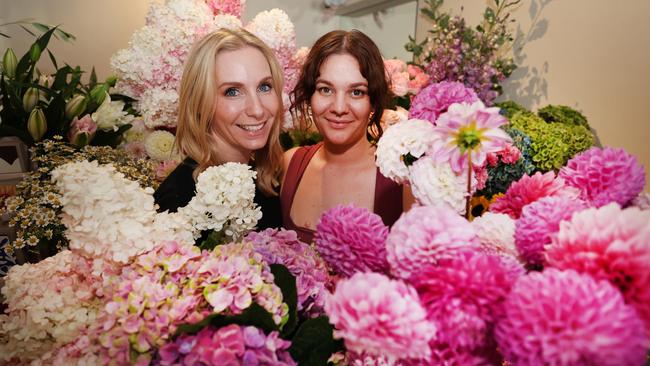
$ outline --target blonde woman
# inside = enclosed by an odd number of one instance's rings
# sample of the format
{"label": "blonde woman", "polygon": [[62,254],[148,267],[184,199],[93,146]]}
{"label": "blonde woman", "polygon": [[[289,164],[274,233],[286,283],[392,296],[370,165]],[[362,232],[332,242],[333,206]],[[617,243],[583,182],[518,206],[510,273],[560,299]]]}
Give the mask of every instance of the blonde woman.
{"label": "blonde woman", "polygon": [[261,207],[263,216],[258,225],[259,229],[281,226],[281,216],[277,188],[281,172],[282,150],[279,141],[279,136],[282,113],[282,71],[273,53],[259,38],[244,30],[231,30],[221,29],[200,40],[192,49],[186,62],[181,82],[176,143],[180,151],[186,158],[168,177],[153,195],[160,211],[168,210],[173,212],[187,204],[195,194],[195,181],[197,176],[208,167],[228,162],[251,163],[257,172],[255,202]]}

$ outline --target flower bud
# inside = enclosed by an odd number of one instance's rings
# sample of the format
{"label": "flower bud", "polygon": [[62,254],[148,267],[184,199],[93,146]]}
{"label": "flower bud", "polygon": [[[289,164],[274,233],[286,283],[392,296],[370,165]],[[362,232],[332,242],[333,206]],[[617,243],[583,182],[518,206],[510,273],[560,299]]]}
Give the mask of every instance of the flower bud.
{"label": "flower bud", "polygon": [[112,75],[107,78],[106,77],[105,84],[108,85],[110,87],[114,87],[117,81],[117,76],[113,75]]}
{"label": "flower bud", "polygon": [[29,113],[34,109],[37,104],[39,100],[39,99],[40,90],[34,87],[29,87],[23,96],[23,107],[26,112]]}
{"label": "flower bud", "polygon": [[34,108],[31,112],[28,120],[27,127],[29,133],[34,140],[36,142],[40,141],[45,134],[47,130],[47,126],[46,119],[44,114],[40,108]]}
{"label": "flower bud", "polygon": [[85,96],[80,94],[77,94],[66,103],[65,110],[65,115],[67,119],[72,119],[78,116],[85,111],[87,104],[87,100]]}
{"label": "flower bud", "polygon": [[31,47],[29,52],[30,58],[32,62],[37,62],[40,58],[42,50],[38,44],[39,43],[33,43]]}
{"label": "flower bud", "polygon": [[97,84],[90,92],[90,97],[91,101],[92,101],[98,105],[101,105],[104,100],[108,94],[108,86],[105,84]]}
{"label": "flower bud", "polygon": [[96,123],[94,122],[89,114],[87,114],[81,119],[76,118],[76,117],[72,120],[68,134],[69,142],[78,147],[82,147],[89,144],[93,138],[97,129]]}
{"label": "flower bud", "polygon": [[5,52],[3,59],[3,70],[4,74],[10,78],[14,78],[15,74],[18,61],[16,56],[12,48],[8,48]]}

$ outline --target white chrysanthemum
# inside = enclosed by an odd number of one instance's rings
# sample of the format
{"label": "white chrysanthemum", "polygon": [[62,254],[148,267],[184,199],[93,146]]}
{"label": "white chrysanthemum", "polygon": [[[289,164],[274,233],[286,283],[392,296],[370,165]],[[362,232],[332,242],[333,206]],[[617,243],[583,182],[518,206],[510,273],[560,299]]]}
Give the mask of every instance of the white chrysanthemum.
{"label": "white chrysanthemum", "polygon": [[376,163],[383,175],[399,183],[403,183],[408,180],[409,172],[409,168],[404,161],[404,157],[408,154],[415,158],[419,158],[429,149],[433,142],[437,137],[434,131],[434,126],[428,121],[414,119],[399,122],[386,129],[377,144],[376,157]]}
{"label": "white chrysanthemum", "polygon": [[116,131],[121,126],[131,122],[134,117],[123,110],[125,104],[124,101],[111,101],[110,95],[106,92],[105,98],[101,105],[98,108],[91,116],[92,120],[96,122],[98,128],[107,131],[111,130]]}
{"label": "white chrysanthemum", "polygon": [[227,237],[236,240],[242,237],[249,231],[254,229],[262,214],[260,208],[253,202],[255,194],[255,182],[256,172],[251,170],[248,165],[230,162],[217,166],[209,167],[197,177],[196,194],[186,207],[181,208],[177,211],[188,218],[192,223],[195,239],[199,236],[201,231],[208,230],[223,231]]}
{"label": "white chrysanthemum", "polygon": [[[457,175],[452,169],[448,162],[439,162],[433,157],[426,156],[415,162],[410,168],[410,174],[409,179],[414,196],[421,205],[435,206],[447,204],[460,214],[465,214],[466,206],[466,199],[468,195],[467,188],[467,178],[464,174]],[[472,187],[476,187],[476,179],[472,176]]]}
{"label": "white chrysanthemum", "polygon": [[177,239],[174,228],[168,226],[167,220],[157,220],[152,188],[142,189],[137,182],[128,180],[111,165],[100,165],[96,162],[81,161],[63,165],[52,171],[52,178],[62,195],[61,202],[63,206],[61,221],[66,227],[65,234],[69,241],[69,248],[90,258],[103,258],[125,263],[135,256],[150,250],[159,242]]}
{"label": "white chrysanthemum", "polygon": [[515,230],[515,221],[509,215],[498,213],[486,212],[481,216],[475,218],[471,223],[475,229],[481,245],[486,251],[500,255],[509,256],[518,259],[518,253],[516,248],[514,236]]}
{"label": "white chrysanthemum", "polygon": [[146,138],[144,142],[146,151],[149,157],[156,161],[175,160],[178,158],[178,153],[175,151],[174,146],[175,136],[170,132],[162,130],[152,131]]}

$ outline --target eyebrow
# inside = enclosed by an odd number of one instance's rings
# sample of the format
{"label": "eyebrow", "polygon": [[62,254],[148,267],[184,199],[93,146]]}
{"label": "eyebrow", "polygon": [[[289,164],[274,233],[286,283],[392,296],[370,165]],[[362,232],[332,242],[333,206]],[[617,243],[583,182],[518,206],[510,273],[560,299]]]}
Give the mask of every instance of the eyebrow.
{"label": "eyebrow", "polygon": [[[368,83],[366,82],[356,82],[358,83],[353,83],[349,85],[350,88],[363,87],[368,87]],[[316,84],[321,83],[328,84],[326,85],[332,86],[334,85],[330,82],[326,80],[319,78],[316,80]]]}
{"label": "eyebrow", "polygon": [[[244,85],[243,83],[234,81],[225,81],[221,83],[220,83],[217,88],[221,88],[226,86],[229,87],[240,87]],[[269,82],[273,83],[273,77],[271,76],[267,76],[260,80],[257,84],[258,85],[259,85],[265,82]]]}

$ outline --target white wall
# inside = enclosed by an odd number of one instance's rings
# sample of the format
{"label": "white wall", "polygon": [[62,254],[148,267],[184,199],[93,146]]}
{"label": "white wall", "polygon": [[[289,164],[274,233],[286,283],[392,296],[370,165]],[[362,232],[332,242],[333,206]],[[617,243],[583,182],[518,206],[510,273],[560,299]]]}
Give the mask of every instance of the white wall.
{"label": "white wall", "polygon": [[[522,5],[514,14],[522,34],[529,36],[522,49],[516,52],[516,60],[520,66],[505,85],[505,92],[503,98],[512,99],[529,108],[535,109],[550,104],[561,104],[573,107],[585,114],[604,146],[622,147],[636,156],[646,169],[646,191],[650,185],[650,102],[650,0],[603,1],[585,0],[524,0]],[[453,0],[445,5],[456,14],[463,14],[470,25],[478,24],[486,2],[474,0]],[[418,19],[418,37],[423,38],[426,32],[425,22]]]}

